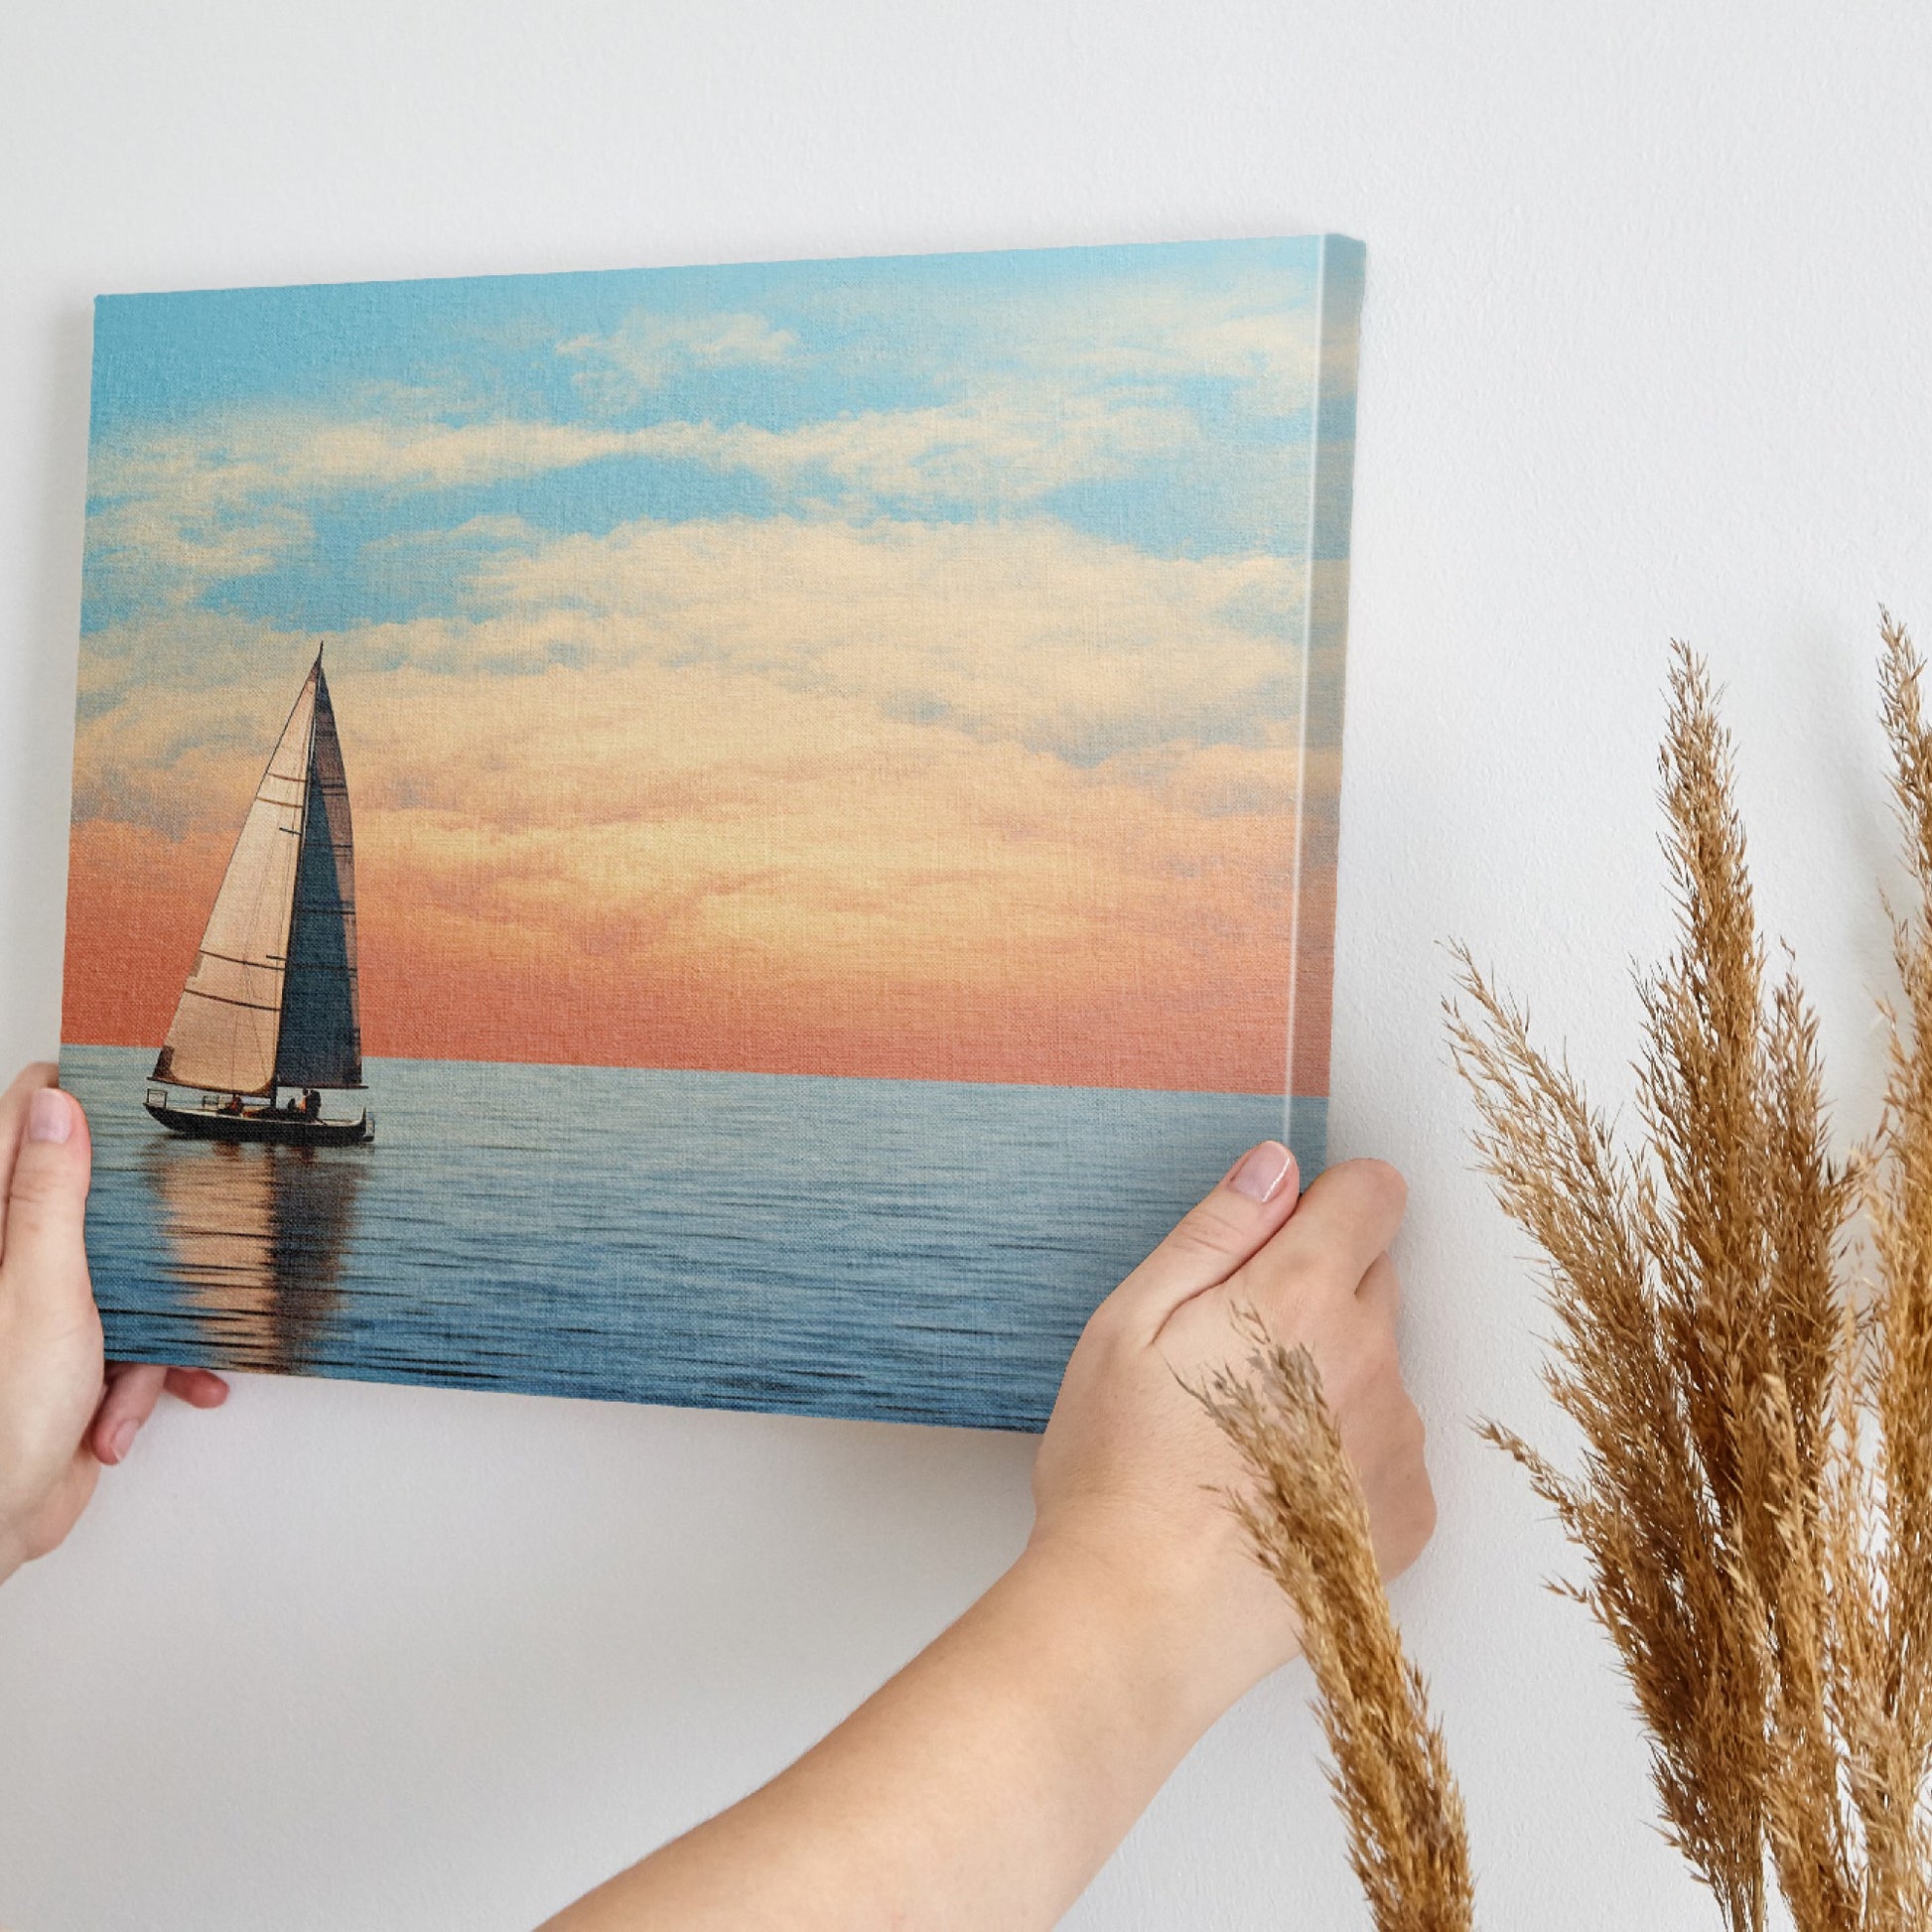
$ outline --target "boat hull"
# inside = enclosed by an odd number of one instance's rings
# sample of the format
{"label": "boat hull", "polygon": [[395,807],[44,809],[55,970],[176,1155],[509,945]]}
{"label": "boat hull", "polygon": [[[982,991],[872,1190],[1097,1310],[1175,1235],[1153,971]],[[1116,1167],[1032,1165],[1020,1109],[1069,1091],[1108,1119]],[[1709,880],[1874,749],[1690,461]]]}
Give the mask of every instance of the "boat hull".
{"label": "boat hull", "polygon": [[171,1132],[194,1138],[303,1146],[344,1146],[367,1144],[373,1140],[373,1125],[366,1113],[352,1121],[333,1121],[270,1113],[225,1113],[210,1109],[178,1107],[150,1098],[143,1103],[150,1115]]}

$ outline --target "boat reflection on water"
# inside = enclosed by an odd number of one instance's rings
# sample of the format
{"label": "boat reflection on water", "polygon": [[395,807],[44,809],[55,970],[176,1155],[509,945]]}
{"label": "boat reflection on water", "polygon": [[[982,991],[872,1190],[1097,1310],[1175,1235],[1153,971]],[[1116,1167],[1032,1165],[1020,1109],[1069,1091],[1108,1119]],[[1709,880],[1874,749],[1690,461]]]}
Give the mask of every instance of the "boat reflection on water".
{"label": "boat reflection on water", "polygon": [[232,1142],[156,1140],[143,1151],[147,1174],[161,1207],[173,1278],[188,1291],[211,1360],[218,1366],[297,1373],[317,1364],[338,1294],[344,1257],[353,1234],[363,1159],[352,1152]]}

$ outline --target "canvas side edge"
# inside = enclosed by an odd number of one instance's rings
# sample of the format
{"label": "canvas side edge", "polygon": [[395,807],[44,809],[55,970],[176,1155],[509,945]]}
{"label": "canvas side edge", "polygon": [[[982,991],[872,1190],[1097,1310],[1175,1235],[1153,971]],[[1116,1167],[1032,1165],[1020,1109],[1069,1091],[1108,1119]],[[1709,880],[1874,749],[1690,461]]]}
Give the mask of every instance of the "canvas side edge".
{"label": "canvas side edge", "polygon": [[[1328,1028],[1311,1041],[1303,1017],[1331,1007],[1333,978],[1334,902],[1330,897],[1319,932],[1305,932],[1303,881],[1334,876],[1339,847],[1339,773],[1343,724],[1360,320],[1367,249],[1357,240],[1330,233],[1322,237],[1317,289],[1316,365],[1307,558],[1308,576],[1301,768],[1298,772],[1296,945],[1291,975],[1289,1035],[1286,1042],[1285,1135],[1309,1176],[1325,1161],[1330,1056]],[[1335,767],[1334,806],[1309,810],[1303,788],[1309,763],[1325,754]]]}

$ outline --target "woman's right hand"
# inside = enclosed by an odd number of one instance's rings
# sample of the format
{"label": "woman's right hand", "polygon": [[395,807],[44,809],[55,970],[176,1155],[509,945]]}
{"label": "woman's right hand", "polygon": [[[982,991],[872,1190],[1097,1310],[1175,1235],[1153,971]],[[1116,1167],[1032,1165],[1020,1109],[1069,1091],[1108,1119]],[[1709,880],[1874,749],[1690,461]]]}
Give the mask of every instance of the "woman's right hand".
{"label": "woman's right hand", "polygon": [[1250,1553],[1245,1534],[1220,1494],[1247,1481],[1237,1456],[1191,1391],[1224,1366],[1239,1372],[1253,1345],[1234,1324],[1238,1311],[1254,1311],[1278,1341],[1306,1344],[1321,1374],[1323,1395],[1365,1491],[1382,1572],[1392,1578],[1416,1558],[1433,1532],[1437,1511],[1424,1459],[1424,1425],[1401,1377],[1394,1330],[1400,1284],[1388,1251],[1403,1217],[1407,1187],[1394,1168],[1366,1159],[1331,1166],[1298,1198],[1299,1175],[1287,1148],[1273,1141],[1253,1148],[1095,1311],[1072,1357],[1035,1464],[1036,1524],[1029,1554],[1051,1565],[1072,1557],[1118,1595],[1141,1600],[1194,1675],[1202,1726],[1259,1679],[1297,1654],[1300,1636],[1293,1610]]}

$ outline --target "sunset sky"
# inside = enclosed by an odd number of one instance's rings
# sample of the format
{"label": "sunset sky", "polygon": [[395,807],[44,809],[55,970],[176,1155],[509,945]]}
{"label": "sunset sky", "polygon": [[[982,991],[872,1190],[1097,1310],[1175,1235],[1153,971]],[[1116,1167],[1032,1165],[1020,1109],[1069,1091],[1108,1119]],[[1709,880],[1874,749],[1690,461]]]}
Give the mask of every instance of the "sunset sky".
{"label": "sunset sky", "polygon": [[[98,304],[66,1008],[69,1041],[159,1045],[262,764],[323,636],[354,807],[365,1049],[378,1054],[1272,1092],[1285,1084],[1310,551],[1318,243],[1221,243],[110,298]],[[1332,867],[1304,867],[1300,1087],[1324,1092]],[[1332,824],[1339,769],[1333,730],[1316,728],[1306,752],[1307,810]],[[1324,446],[1347,460],[1353,348],[1346,394],[1323,393]],[[1338,717],[1338,657],[1316,653],[1321,718]]]}

